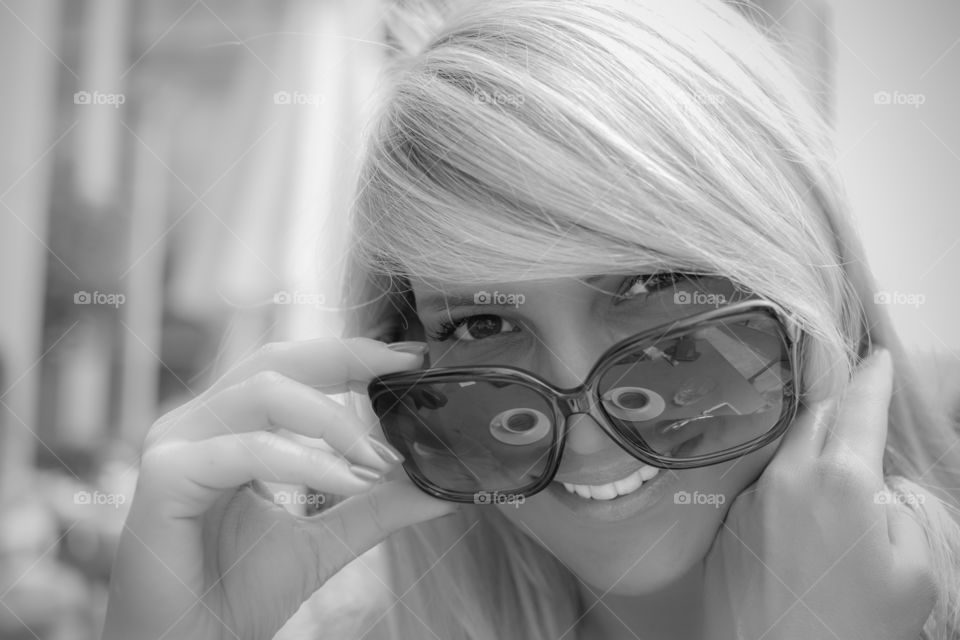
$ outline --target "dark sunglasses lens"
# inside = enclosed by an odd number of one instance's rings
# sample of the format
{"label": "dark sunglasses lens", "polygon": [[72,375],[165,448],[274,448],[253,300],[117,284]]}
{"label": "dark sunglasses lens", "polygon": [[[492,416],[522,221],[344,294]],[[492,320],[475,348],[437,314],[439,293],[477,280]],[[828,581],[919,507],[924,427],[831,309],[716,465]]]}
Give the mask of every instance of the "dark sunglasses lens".
{"label": "dark sunglasses lens", "polygon": [[639,447],[676,458],[691,458],[719,453],[748,443],[766,434],[776,426],[785,407],[785,394],[792,384],[788,347],[780,323],[770,316],[757,315],[699,325],[688,332],[645,342],[613,363],[602,373],[599,385],[600,405],[612,423],[625,438]]}
{"label": "dark sunglasses lens", "polygon": [[532,487],[545,472],[556,433],[552,406],[537,392],[518,383],[463,380],[392,387],[373,398],[373,406],[388,440],[406,457],[405,467],[440,489],[467,494],[483,491],[509,493]]}

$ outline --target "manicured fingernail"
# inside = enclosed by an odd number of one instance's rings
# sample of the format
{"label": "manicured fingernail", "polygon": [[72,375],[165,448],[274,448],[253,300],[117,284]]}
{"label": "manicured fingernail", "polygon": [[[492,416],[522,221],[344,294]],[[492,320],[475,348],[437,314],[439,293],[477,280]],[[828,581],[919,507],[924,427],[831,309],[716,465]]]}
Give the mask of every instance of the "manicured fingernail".
{"label": "manicured fingernail", "polygon": [[349,469],[354,475],[363,480],[375,482],[381,479],[382,475],[378,472],[367,467],[356,465],[350,465]]}
{"label": "manicured fingernail", "polygon": [[426,354],[428,350],[428,346],[425,342],[413,341],[403,341],[401,342],[396,342],[385,345],[391,350],[404,353],[408,353],[416,355],[422,355]]}
{"label": "manicured fingernail", "polygon": [[404,457],[396,449],[385,443],[380,442],[371,436],[368,436],[368,440],[370,445],[379,456],[386,462],[395,464],[403,461]]}

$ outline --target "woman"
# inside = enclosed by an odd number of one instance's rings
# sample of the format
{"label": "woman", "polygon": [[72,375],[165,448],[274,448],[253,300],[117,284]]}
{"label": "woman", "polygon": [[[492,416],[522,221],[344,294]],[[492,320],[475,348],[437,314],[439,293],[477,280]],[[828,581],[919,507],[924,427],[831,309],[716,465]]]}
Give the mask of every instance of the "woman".
{"label": "woman", "polygon": [[[350,338],[268,346],[230,372],[200,397],[159,420],[147,438],[141,477],[116,562],[104,638],[269,638],[313,591],[362,551],[386,538],[396,602],[365,637],[420,638],[959,638],[957,511],[942,487],[955,487],[960,451],[946,421],[921,394],[882,307],[873,304],[873,283],[847,214],[827,129],[770,43],[735,10],[719,2],[497,0],[465,4],[430,19],[399,65],[364,154],[347,285]],[[512,366],[541,380],[523,388],[513,377],[458,408],[455,401],[479,379],[404,388],[397,402],[342,408],[325,394],[365,390],[373,378],[429,366]],[[302,483],[348,499],[316,517],[296,519],[261,497],[257,480]],[[634,423],[611,410],[607,372],[646,364],[657,374],[640,379],[644,398],[617,410],[656,409]],[[524,433],[544,427],[551,437],[527,467],[510,457]],[[274,432],[276,427],[326,439],[337,454],[314,450]],[[396,451],[364,435],[377,416],[405,457],[406,476]],[[511,389],[531,389],[526,424],[514,428]],[[582,384],[593,385],[562,415],[550,395]],[[464,429],[478,420],[501,438],[503,448]],[[624,427],[671,414],[658,431]],[[750,318],[709,320],[743,303]],[[700,464],[709,443],[720,462]],[[764,366],[745,372],[752,354]],[[474,484],[478,503],[463,503]],[[636,338],[626,357],[615,350]]]}

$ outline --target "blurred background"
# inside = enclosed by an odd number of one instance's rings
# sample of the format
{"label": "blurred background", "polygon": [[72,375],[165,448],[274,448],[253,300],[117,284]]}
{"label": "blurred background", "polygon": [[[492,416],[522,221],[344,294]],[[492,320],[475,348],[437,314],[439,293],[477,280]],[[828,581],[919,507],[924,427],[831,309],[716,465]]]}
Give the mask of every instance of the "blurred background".
{"label": "blurred background", "polygon": [[[388,49],[384,26],[386,0],[0,0],[0,360],[0,639],[87,640],[99,637],[112,554],[136,483],[139,445],[156,418],[202,391],[218,374],[264,342],[339,335],[339,258],[363,129]],[[763,29],[776,29],[788,42],[788,55],[818,103],[836,125],[839,161],[881,289],[875,302],[888,305],[904,340],[924,360],[930,383],[947,392],[960,388],[960,338],[956,336],[960,267],[960,122],[960,4],[952,0],[757,0]],[[357,619],[356,609],[385,602],[375,550],[337,576],[337,589],[322,589],[276,638],[349,637],[330,616]],[[315,627],[318,618],[328,619],[323,634]]]}

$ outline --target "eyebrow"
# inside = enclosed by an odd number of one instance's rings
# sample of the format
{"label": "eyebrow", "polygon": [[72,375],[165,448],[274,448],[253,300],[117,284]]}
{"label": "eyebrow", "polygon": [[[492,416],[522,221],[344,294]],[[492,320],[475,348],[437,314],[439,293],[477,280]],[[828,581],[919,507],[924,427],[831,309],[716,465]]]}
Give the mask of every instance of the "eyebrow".
{"label": "eyebrow", "polygon": [[[437,312],[458,307],[467,306],[495,307],[514,306],[510,303],[501,304],[493,302],[481,305],[474,302],[474,293],[486,290],[479,286],[476,291],[468,294],[432,294],[424,297],[418,306],[418,312]],[[590,276],[582,279],[583,282],[593,285],[610,276],[607,274]]]}

